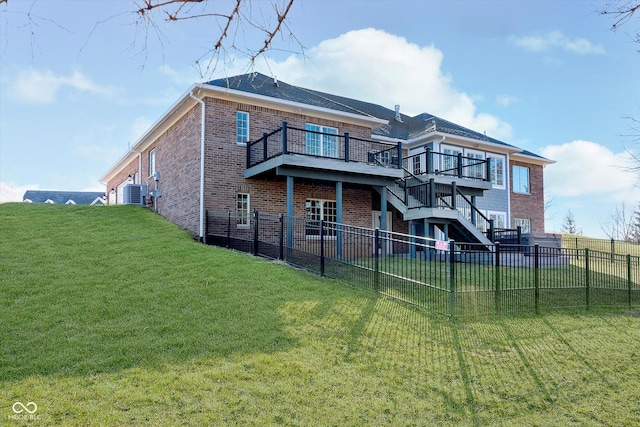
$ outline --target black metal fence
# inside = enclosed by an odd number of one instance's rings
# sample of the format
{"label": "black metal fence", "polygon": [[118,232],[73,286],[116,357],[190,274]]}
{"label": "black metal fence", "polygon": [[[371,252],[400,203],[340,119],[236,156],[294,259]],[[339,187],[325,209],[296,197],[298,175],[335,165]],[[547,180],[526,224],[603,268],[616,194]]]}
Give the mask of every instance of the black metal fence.
{"label": "black metal fence", "polygon": [[459,316],[499,313],[538,312],[557,309],[604,307],[640,307],[640,257],[584,249],[495,244],[488,250],[486,245],[460,244],[398,233],[280,215],[254,212],[249,225],[243,224],[243,218],[229,211],[207,211],[207,243],[251,253],[255,255],[275,259],[333,278],[376,291],[381,294],[438,312]]}
{"label": "black metal fence", "polygon": [[611,254],[620,254],[624,255],[629,254],[637,256],[640,256],[640,243],[636,242],[610,239],[601,239],[586,237],[581,235],[563,234],[562,237],[562,247],[579,248],[586,248],[603,252],[607,252]]}

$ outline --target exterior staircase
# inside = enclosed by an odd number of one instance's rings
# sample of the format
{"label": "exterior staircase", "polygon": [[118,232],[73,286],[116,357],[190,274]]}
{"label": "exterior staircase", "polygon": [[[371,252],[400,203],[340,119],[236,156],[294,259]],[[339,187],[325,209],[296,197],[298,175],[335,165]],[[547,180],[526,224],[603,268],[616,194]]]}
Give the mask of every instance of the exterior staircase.
{"label": "exterior staircase", "polygon": [[[413,175],[407,171],[407,177],[395,181],[393,186],[386,186],[387,194],[387,201],[401,213],[405,221],[427,219],[442,231],[446,233],[449,239],[459,242],[480,244],[486,248],[492,247],[493,241],[476,226],[482,221],[489,227],[489,235],[492,235],[493,225],[491,220],[487,218],[471,203],[474,198],[464,194],[453,180],[450,184],[438,183],[432,178],[428,180]],[[380,192],[380,187],[375,188]]]}

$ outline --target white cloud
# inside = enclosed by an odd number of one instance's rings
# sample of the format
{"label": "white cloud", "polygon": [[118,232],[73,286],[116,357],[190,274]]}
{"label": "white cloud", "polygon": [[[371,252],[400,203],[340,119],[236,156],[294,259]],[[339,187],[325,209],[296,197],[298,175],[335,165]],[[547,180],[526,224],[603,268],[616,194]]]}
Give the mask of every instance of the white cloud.
{"label": "white cloud", "polygon": [[604,54],[605,51],[601,44],[595,44],[584,38],[577,38],[571,39],[559,31],[553,31],[543,36],[535,36],[513,37],[512,40],[516,45],[530,51],[537,52],[543,52],[553,48],[559,48],[577,54]]}
{"label": "white cloud", "polygon": [[11,86],[11,92],[14,99],[20,102],[28,104],[49,104],[54,102],[59,92],[64,88],[70,88],[80,92],[86,92],[92,94],[107,96],[112,96],[115,92],[115,88],[101,85],[92,81],[80,71],[74,71],[69,75],[56,74],[49,70],[40,71],[33,69],[21,71]]}
{"label": "white cloud", "polygon": [[265,74],[274,74],[284,82],[375,103],[394,109],[394,104],[400,104],[402,113],[414,115],[424,112],[434,114],[456,123],[497,138],[509,138],[513,134],[510,125],[491,115],[477,113],[472,97],[454,87],[452,77],[441,70],[444,53],[432,45],[423,47],[409,42],[404,38],[379,30],[370,28],[349,32],[333,39],[326,40],[308,50],[306,59],[292,55],[282,62],[270,62]]}
{"label": "white cloud", "polygon": [[7,181],[0,181],[0,203],[13,202],[22,202],[23,196],[27,190],[40,190],[39,185],[35,184],[19,185],[13,182]]}
{"label": "white cloud", "polygon": [[499,106],[504,107],[508,107],[515,103],[520,102],[520,99],[514,96],[508,95],[498,95],[496,98],[496,104]]}
{"label": "white cloud", "polygon": [[546,157],[555,160],[556,164],[549,166],[545,169],[545,187],[553,191],[553,194],[562,197],[589,197],[592,201],[602,197],[614,202],[625,200],[635,196],[640,196],[637,185],[637,176],[628,170],[632,160],[631,155],[624,151],[617,153],[602,145],[593,142],[577,140],[565,144],[548,146],[541,149],[541,154]]}
{"label": "white cloud", "polygon": [[556,160],[556,164],[545,167],[545,193],[553,199],[552,211],[556,214],[547,222],[547,230],[560,230],[565,217],[569,209],[573,212],[577,224],[587,236],[605,238],[601,225],[609,221],[617,206],[624,202],[635,206],[640,199],[640,190],[637,186],[638,176],[627,169],[632,163],[632,156],[625,151],[615,152],[601,144],[582,140],[578,140],[563,144],[547,146],[540,151],[543,156]]}

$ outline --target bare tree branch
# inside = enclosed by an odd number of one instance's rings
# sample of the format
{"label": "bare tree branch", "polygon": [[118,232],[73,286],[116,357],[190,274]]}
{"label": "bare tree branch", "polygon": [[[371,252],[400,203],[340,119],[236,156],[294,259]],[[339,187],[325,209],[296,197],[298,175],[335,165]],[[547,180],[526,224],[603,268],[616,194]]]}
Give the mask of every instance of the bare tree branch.
{"label": "bare tree branch", "polygon": [[[607,3],[601,11],[602,15],[612,16],[615,20],[611,27],[612,31],[616,31],[624,24],[628,23],[633,17],[635,13],[640,11],[640,3],[633,1],[619,1],[612,3]],[[633,30],[637,32],[633,37],[635,41],[640,43],[640,30]]]}
{"label": "bare tree branch", "polygon": [[[151,50],[151,43],[156,40],[161,49],[161,54],[164,59],[165,46],[170,40],[165,34],[168,23],[201,20],[206,23],[210,41],[198,36],[198,43],[206,42],[201,55],[193,62],[202,78],[210,76],[221,65],[228,66],[239,60],[246,60],[248,69],[252,69],[257,59],[271,50],[290,51],[275,44],[276,36],[287,30],[289,34],[288,43],[296,45],[296,53],[301,53],[304,57],[304,47],[293,33],[287,22],[295,0],[237,0],[230,2],[223,2],[215,0],[131,0],[133,6],[130,10],[118,13],[109,18],[97,21],[89,33],[79,52],[84,51],[97,28],[114,18],[129,14],[134,18],[130,23],[136,29],[129,50],[139,50],[136,54],[144,55],[143,69]],[[32,41],[32,51],[38,47],[35,36],[38,24],[42,19],[33,14],[31,10],[26,15]],[[1,5],[11,4],[6,0],[0,0]],[[39,3],[34,0],[31,7]],[[203,26],[198,26],[199,32]]]}

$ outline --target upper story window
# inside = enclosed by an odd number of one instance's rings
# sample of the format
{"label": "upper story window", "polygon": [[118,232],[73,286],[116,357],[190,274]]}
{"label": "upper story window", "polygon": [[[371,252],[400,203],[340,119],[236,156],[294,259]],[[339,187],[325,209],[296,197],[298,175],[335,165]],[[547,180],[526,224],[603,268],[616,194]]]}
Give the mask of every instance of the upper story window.
{"label": "upper story window", "polygon": [[154,176],[154,175],[156,171],[156,151],[157,150],[153,149],[149,152],[149,177]]}
{"label": "upper story window", "polygon": [[422,174],[421,157],[423,156],[419,154],[420,155],[417,155],[413,156],[413,173],[414,175],[418,175]]}
{"label": "upper story window", "polygon": [[494,188],[505,189],[505,156],[489,154],[487,156],[490,162],[490,180],[493,184]]}
{"label": "upper story window", "polygon": [[325,157],[338,157],[338,140],[337,135],[339,129],[312,124],[306,124],[305,129],[314,132],[305,132],[305,147],[306,154]]}
{"label": "upper story window", "polygon": [[442,174],[455,176],[458,172],[458,155],[462,153],[462,148],[449,146],[441,145],[442,156],[441,157],[440,171]]}
{"label": "upper story window", "polygon": [[240,111],[236,112],[236,144],[246,144],[249,140],[249,113]]}
{"label": "upper story window", "polygon": [[465,150],[465,158],[463,168],[463,176],[470,178],[479,179],[483,179],[486,167],[483,162],[486,155],[483,152],[470,150]]}
{"label": "upper story window", "polygon": [[529,168],[514,165],[512,168],[513,192],[518,193],[523,193],[528,194],[530,193],[529,172]]}

